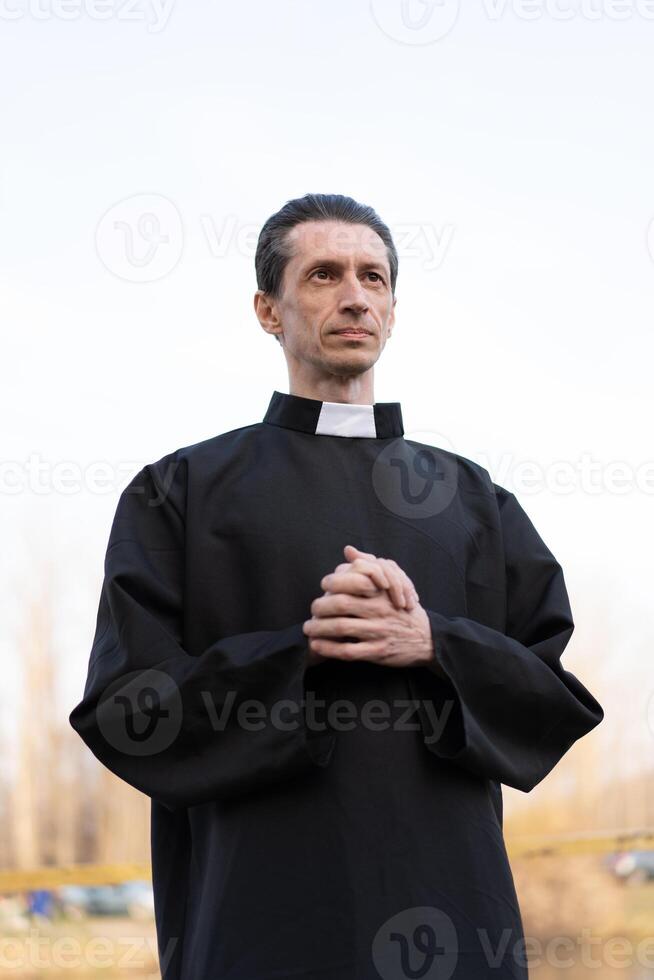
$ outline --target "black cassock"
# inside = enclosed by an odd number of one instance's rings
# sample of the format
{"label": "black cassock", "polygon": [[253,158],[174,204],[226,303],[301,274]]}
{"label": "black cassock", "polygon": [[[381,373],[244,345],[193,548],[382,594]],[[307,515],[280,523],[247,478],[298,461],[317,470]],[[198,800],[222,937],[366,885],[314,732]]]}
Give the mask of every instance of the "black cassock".
{"label": "black cassock", "polygon": [[[520,912],[502,833],[502,783],[528,792],[548,774],[574,742],[600,724],[604,709],[560,660],[574,627],[562,570],[513,493],[495,484],[482,466],[450,451],[405,439],[400,404],[340,405],[274,391],[264,420],[177,450],[142,468],[122,493],[112,525],[84,696],[70,714],[70,723],[103,765],[151,798],[151,844],[159,957],[164,980],[367,980],[524,978],[528,976]],[[334,659],[307,668],[308,641],[302,629],[323,577],[343,561],[346,543],[398,562],[413,581],[430,619],[434,645],[446,679],[429,666],[396,667]]]}

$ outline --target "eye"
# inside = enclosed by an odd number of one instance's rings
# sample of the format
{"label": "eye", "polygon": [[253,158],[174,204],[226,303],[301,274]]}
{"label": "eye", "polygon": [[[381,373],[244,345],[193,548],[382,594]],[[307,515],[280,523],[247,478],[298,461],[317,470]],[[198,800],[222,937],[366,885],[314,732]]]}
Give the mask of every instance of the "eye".
{"label": "eye", "polygon": [[384,281],[380,274],[373,270],[371,270],[366,274],[375,276],[378,278],[374,281],[378,281],[382,282]]}
{"label": "eye", "polygon": [[323,274],[328,275],[330,274],[328,270],[323,268],[322,269],[318,269],[313,271],[312,276],[314,276],[318,274]]}

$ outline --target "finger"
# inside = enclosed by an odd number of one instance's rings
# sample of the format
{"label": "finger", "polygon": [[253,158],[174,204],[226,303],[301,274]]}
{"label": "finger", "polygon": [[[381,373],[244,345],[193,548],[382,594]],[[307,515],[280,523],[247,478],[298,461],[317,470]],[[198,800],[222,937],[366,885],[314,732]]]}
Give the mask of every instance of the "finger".
{"label": "finger", "polygon": [[326,659],[355,660],[364,660],[381,661],[385,650],[384,641],[374,641],[353,643],[347,642],[339,642],[322,638],[309,641],[313,651]]}
{"label": "finger", "polygon": [[369,597],[380,595],[384,590],[376,586],[369,576],[361,573],[347,572],[343,573],[331,573],[320,581],[325,594],[347,593],[353,595]]}
{"label": "finger", "polygon": [[389,584],[388,585],[389,596],[392,603],[396,608],[404,608],[406,604],[404,584],[402,571],[388,560],[383,558],[377,558],[377,563],[384,571]]}
{"label": "finger", "polygon": [[356,565],[352,562],[344,562],[336,566],[333,572],[340,573],[350,571],[362,570],[365,566],[361,564],[356,564]]}
{"label": "finger", "polygon": [[311,638],[318,638],[337,639],[347,637],[352,637],[358,640],[377,640],[384,631],[384,620],[344,616],[335,616],[331,617],[316,617],[303,622],[303,632]]}
{"label": "finger", "polygon": [[400,609],[406,606],[403,581],[397,570],[390,566],[386,559],[379,559],[386,572],[388,578],[390,582],[389,594],[394,605]]}
{"label": "finger", "polygon": [[[362,584],[361,576],[367,577],[372,582],[373,586],[379,589],[383,589],[388,588],[389,583],[386,575],[381,566],[374,563],[368,563],[365,565],[349,566],[348,571],[330,573],[322,578],[319,585],[324,589],[334,589],[333,583],[338,582],[339,587],[349,575],[357,576],[357,581]],[[367,592],[371,591],[369,587],[365,587]]]}
{"label": "finger", "polygon": [[[375,561],[383,566],[389,579],[389,586],[393,603],[398,608],[405,607],[410,610],[417,604],[418,596],[410,579],[397,563],[392,559],[377,557]],[[346,552],[354,564],[360,558],[366,558],[370,559],[375,557],[348,544]]]}
{"label": "finger", "polygon": [[418,603],[419,597],[412,581],[405,571],[392,559],[387,559],[383,558],[378,560],[383,563],[389,577],[394,577],[402,589],[407,609],[411,611]]}
{"label": "finger", "polygon": [[[346,545],[344,550],[351,560],[351,564],[355,564],[359,558],[375,559],[385,570],[389,579],[389,584],[394,583],[391,599],[396,607],[400,608],[404,606],[409,610],[413,609],[418,604],[419,598],[412,581],[403,569],[399,566],[395,560],[378,557],[362,551],[351,545]],[[404,596],[404,602],[399,596],[400,588]]]}
{"label": "finger", "polygon": [[[373,568],[379,567],[377,556],[362,551],[350,545],[346,545],[344,551],[349,559],[350,565],[356,568],[362,567]],[[387,588],[389,583],[384,583],[382,587]]]}
{"label": "finger", "polygon": [[379,559],[356,558],[350,565],[350,570],[362,572],[370,575],[383,588],[389,588],[390,582],[387,573]]}
{"label": "finger", "polygon": [[312,617],[321,617],[347,616],[361,618],[378,618],[384,615],[386,599],[380,599],[376,596],[361,596],[350,593],[330,593],[313,599],[310,609]]}
{"label": "finger", "polygon": [[371,553],[367,553],[359,549],[352,545],[347,544],[344,548],[344,552],[348,560],[352,560],[358,557],[362,557],[370,559],[374,559],[377,557]]}
{"label": "finger", "polygon": [[[413,595],[413,590],[410,585],[404,588],[405,602],[406,609],[412,609],[415,604],[410,597]],[[388,586],[382,585],[368,589],[355,591],[364,591],[368,594],[376,594],[383,589],[387,590],[393,580],[392,576],[387,575]],[[397,600],[397,593],[398,589],[402,589],[402,578],[398,575],[395,591],[395,595],[391,596],[391,600],[396,608],[402,608],[402,603]],[[356,567],[363,567],[359,565],[355,566],[352,564],[344,563],[337,566],[333,574],[340,574]],[[374,585],[373,578],[367,575],[369,581]],[[347,586],[343,586],[343,591],[348,590]],[[376,560],[380,562],[381,558]],[[353,570],[352,574],[356,574]]]}
{"label": "finger", "polygon": [[351,563],[346,563],[337,564],[336,568],[332,571],[339,573],[347,572],[351,571],[355,571],[362,566],[355,566]]}

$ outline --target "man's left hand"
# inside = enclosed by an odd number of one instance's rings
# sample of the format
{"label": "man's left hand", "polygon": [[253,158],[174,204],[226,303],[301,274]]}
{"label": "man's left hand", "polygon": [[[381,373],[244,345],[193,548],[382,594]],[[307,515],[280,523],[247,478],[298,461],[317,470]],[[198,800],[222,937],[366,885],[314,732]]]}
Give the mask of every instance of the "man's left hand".
{"label": "man's left hand", "polygon": [[[338,570],[322,579],[328,588],[323,595],[312,602],[311,609],[312,617],[303,623],[303,632],[308,636],[310,649],[325,658],[372,661],[386,666],[401,667],[425,664],[433,660],[433,644],[429,618],[418,601],[414,601],[411,608],[397,608],[386,588],[379,589],[374,595],[357,595],[353,576],[361,574],[353,571]],[[353,560],[358,549],[346,545]],[[368,560],[382,561],[366,553],[358,552]],[[402,575],[410,584],[410,579],[402,571]]]}

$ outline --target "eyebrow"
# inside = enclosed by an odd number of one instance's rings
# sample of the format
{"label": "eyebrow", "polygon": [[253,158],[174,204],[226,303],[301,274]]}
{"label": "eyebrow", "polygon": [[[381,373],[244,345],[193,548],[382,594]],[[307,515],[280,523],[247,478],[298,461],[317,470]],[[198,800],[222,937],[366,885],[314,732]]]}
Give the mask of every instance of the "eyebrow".
{"label": "eyebrow", "polygon": [[[343,260],[335,258],[322,258],[318,257],[306,261],[302,267],[302,271],[306,271],[311,268],[318,267],[329,267],[339,269],[344,266]],[[372,259],[368,260],[363,260],[358,263],[359,267],[364,267],[370,269],[378,269],[386,273],[388,268],[377,259]]]}

